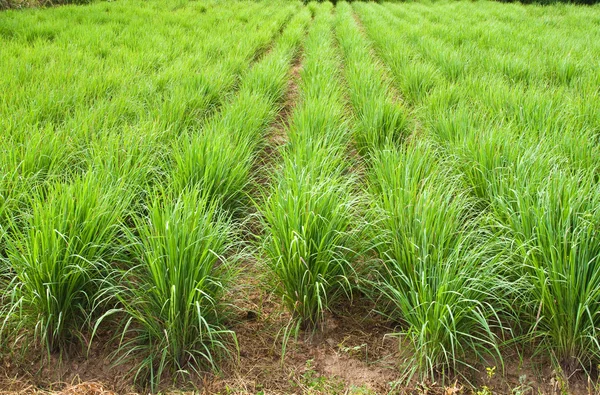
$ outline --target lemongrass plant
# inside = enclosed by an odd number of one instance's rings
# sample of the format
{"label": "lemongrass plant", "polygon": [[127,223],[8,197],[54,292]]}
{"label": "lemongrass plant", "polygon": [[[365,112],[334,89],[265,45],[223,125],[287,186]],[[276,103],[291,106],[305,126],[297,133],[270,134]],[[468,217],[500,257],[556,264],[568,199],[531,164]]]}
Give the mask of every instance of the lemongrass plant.
{"label": "lemongrass plant", "polygon": [[135,230],[126,231],[132,267],[112,274],[112,280],[104,290],[105,295],[110,295],[120,302],[115,308],[107,311],[95,324],[95,332],[115,316],[118,321],[117,339],[119,339],[115,364],[129,364],[137,382],[155,392],[165,374],[171,377],[184,376],[206,370],[218,370],[220,358],[235,351],[236,343],[235,333],[225,328],[226,306],[223,296],[235,272],[232,260],[235,256],[236,237],[226,215],[210,197],[197,190],[186,190],[173,199],[171,192],[159,190],[153,195],[146,215],[135,218]]}
{"label": "lemongrass plant", "polygon": [[91,171],[69,183],[56,183],[50,186],[46,195],[34,194],[31,198],[31,213],[23,213],[23,228],[13,227],[7,238],[7,250],[10,266],[14,274],[8,289],[10,317],[5,329],[3,336],[20,336],[23,331],[50,352],[63,351],[71,342],[81,342],[100,289],[100,283],[110,270],[109,265],[120,248],[120,223],[130,207],[132,196],[126,183],[109,175]]}
{"label": "lemongrass plant", "polygon": [[266,236],[263,241],[263,248],[267,258],[266,264],[272,277],[275,294],[281,297],[284,305],[300,327],[307,329],[321,325],[325,315],[339,300],[350,296],[355,276],[352,264],[358,243],[356,228],[356,214],[357,198],[352,195],[352,177],[346,180],[319,177],[309,170],[291,167],[280,175],[265,203],[261,206],[262,218]]}
{"label": "lemongrass plant", "polygon": [[409,380],[415,376],[422,380],[435,380],[451,374],[463,372],[467,368],[475,368],[478,358],[495,357],[501,363],[497,334],[500,324],[498,312],[507,307],[500,294],[502,280],[498,273],[502,266],[490,249],[483,221],[473,214],[473,202],[460,179],[448,172],[436,158],[434,150],[424,142],[404,148],[384,150],[374,154],[370,175],[372,207],[369,216],[373,246],[382,263],[375,277],[368,281],[378,310],[393,321],[403,323],[397,335],[414,346],[402,366],[403,378]]}
{"label": "lemongrass plant", "polygon": [[507,193],[493,196],[492,208],[497,214],[497,227],[503,231],[506,250],[512,253],[512,274],[524,280],[525,285],[518,311],[538,350],[551,357],[569,375],[578,370],[582,370],[590,374],[600,360],[600,344],[598,340],[600,322],[600,252],[598,231],[600,192],[592,172],[581,172],[570,174],[555,168],[543,181],[538,188],[528,188],[525,184],[518,185]]}

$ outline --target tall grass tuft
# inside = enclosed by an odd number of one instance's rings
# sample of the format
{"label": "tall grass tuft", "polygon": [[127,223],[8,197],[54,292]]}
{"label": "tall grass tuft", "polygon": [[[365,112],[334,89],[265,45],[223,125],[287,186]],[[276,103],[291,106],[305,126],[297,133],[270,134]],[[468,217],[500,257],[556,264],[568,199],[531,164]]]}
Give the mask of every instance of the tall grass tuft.
{"label": "tall grass tuft", "polygon": [[600,324],[600,238],[598,230],[600,219],[600,190],[592,172],[578,172],[572,175],[560,170],[553,170],[539,189],[513,189],[508,193],[494,197],[493,209],[498,213],[498,227],[504,230],[506,249],[514,254],[512,262],[515,276],[524,278],[526,286],[520,312],[540,350],[552,356],[568,375],[580,369],[590,373],[600,360],[599,328]]}
{"label": "tall grass tuft", "polygon": [[197,191],[185,191],[173,200],[167,192],[157,192],[148,208],[148,215],[135,219],[136,231],[127,231],[133,267],[116,276],[118,280],[108,291],[118,299],[120,307],[109,311],[97,321],[96,328],[115,313],[120,320],[122,337],[119,345],[117,363],[131,363],[137,381],[148,384],[154,392],[165,373],[175,376],[197,372],[204,368],[217,369],[219,357],[229,352],[231,344],[235,344],[235,334],[224,328],[225,310],[223,294],[234,272],[231,260],[234,255],[235,235],[225,216],[211,199]]}
{"label": "tall grass tuft", "polygon": [[174,158],[176,168],[172,175],[172,184],[175,191],[182,191],[189,188],[202,190],[207,198],[219,203],[226,209],[239,209],[245,196],[245,191],[249,178],[249,174],[254,157],[254,149],[257,142],[241,141],[236,143],[231,136],[216,129],[209,129],[198,135],[192,136],[184,140],[188,144],[183,144],[178,140]]}
{"label": "tall grass tuft", "polygon": [[422,379],[434,379],[473,365],[470,361],[473,356],[499,355],[494,326],[499,322],[495,313],[505,305],[495,294],[494,289],[498,288],[497,262],[488,254],[483,230],[477,229],[483,224],[472,212],[472,203],[458,178],[452,175],[436,160],[434,151],[424,143],[404,148],[384,150],[374,154],[371,173],[372,203],[370,215],[374,248],[383,263],[377,275],[370,283],[379,310],[392,321],[404,323],[399,335],[413,344],[414,352],[408,358],[403,369],[408,381],[415,373]]}
{"label": "tall grass tuft", "polygon": [[16,225],[15,219],[20,211],[30,209],[31,193],[44,193],[47,183],[65,180],[81,171],[72,148],[69,143],[64,143],[69,140],[67,133],[54,131],[50,127],[32,130],[26,133],[15,135],[4,135],[0,137],[0,227],[6,231],[9,224]]}
{"label": "tall grass tuft", "polygon": [[89,318],[99,290],[99,283],[107,273],[111,259],[118,250],[119,225],[131,202],[131,195],[120,180],[101,174],[90,172],[70,183],[57,183],[50,186],[46,197],[34,194],[31,198],[31,213],[25,213],[22,220],[24,227],[11,233],[8,237],[8,258],[14,274],[10,287],[10,304],[12,325],[5,326],[5,330],[14,329],[13,335],[24,331],[33,335],[37,343],[45,346],[49,352],[63,351],[68,344],[78,340]]}
{"label": "tall grass tuft", "polygon": [[351,181],[332,180],[326,177],[318,177],[313,172],[297,168],[291,168],[282,174],[261,210],[266,236],[263,246],[267,257],[267,265],[275,280],[274,292],[281,297],[285,306],[302,328],[314,328],[322,322],[324,315],[340,298],[349,296],[351,291],[351,281],[354,277],[351,263],[355,254],[352,248],[356,248],[356,237],[352,230],[355,226],[356,219],[355,215],[356,197],[352,196]]}

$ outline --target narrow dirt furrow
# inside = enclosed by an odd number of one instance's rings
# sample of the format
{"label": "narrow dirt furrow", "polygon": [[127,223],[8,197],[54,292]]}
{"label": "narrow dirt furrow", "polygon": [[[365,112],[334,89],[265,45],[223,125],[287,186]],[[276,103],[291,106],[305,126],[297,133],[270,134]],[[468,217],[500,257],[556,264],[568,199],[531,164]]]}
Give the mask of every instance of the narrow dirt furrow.
{"label": "narrow dirt furrow", "polygon": [[[260,261],[252,256],[247,256],[240,264],[239,285],[232,296],[232,304],[236,306],[238,313],[232,326],[237,335],[239,350],[239,360],[223,367],[223,375],[207,377],[204,389],[205,393],[218,393],[228,389],[236,393],[256,393],[266,388],[284,391],[289,389],[290,379],[302,365],[287,367],[281,365],[280,345],[277,345],[279,332],[289,319],[278,300],[264,288],[264,276]],[[287,133],[294,110],[298,104],[300,75],[303,67],[303,44],[301,44],[290,65],[285,93],[280,101],[277,115],[268,127],[251,172],[252,180],[248,194],[259,202],[263,192],[269,185],[281,158],[281,150],[288,140]],[[263,231],[253,209],[249,220],[244,223],[244,240],[250,244],[254,243]]]}
{"label": "narrow dirt furrow", "polygon": [[360,32],[363,36],[369,43],[369,50],[376,66],[380,69],[381,74],[388,85],[387,88],[392,97],[395,102],[402,105],[406,105],[406,101],[403,97],[400,92],[397,88],[393,83],[393,79],[391,75],[391,71],[389,70],[388,66],[383,63],[379,57],[374,49],[365,27],[362,22],[362,21],[354,9],[352,13],[353,18]]}
{"label": "narrow dirt furrow", "polygon": [[[287,133],[294,110],[298,103],[299,97],[299,88],[300,74],[302,70],[302,63],[303,55],[301,50],[293,60],[288,76],[289,76],[285,95],[281,102],[280,108],[274,122],[269,126],[265,140],[265,144],[260,152],[253,168],[254,182],[257,189],[263,188],[269,184],[275,166],[280,156],[280,150],[288,142]],[[257,196],[260,191],[256,190],[250,195]]]}
{"label": "narrow dirt furrow", "polygon": [[353,18],[356,23],[361,34],[369,44],[369,51],[374,61],[375,66],[379,69],[382,77],[385,82],[392,101],[408,110],[409,120],[411,124],[411,132],[406,138],[406,143],[417,138],[422,134],[424,128],[419,118],[415,113],[415,109],[410,104],[404,97],[396,85],[389,66],[381,59],[374,47],[374,45],[361,19],[353,8],[352,13]]}
{"label": "narrow dirt furrow", "polygon": [[286,96],[283,102],[283,106],[279,113],[276,121],[271,129],[269,140],[276,147],[283,145],[287,141],[286,134],[286,129],[289,127],[290,121],[293,111],[297,104],[299,96],[299,84],[301,71],[303,66],[302,62],[303,54],[299,53],[294,60],[294,61],[290,70],[290,79],[288,84]]}

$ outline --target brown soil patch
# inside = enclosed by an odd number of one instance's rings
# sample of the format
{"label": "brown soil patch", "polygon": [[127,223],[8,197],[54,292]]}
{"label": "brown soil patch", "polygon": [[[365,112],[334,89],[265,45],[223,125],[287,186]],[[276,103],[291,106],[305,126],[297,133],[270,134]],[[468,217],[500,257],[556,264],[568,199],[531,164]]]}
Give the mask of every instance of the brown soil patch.
{"label": "brown soil patch", "polygon": [[114,366],[112,361],[115,344],[110,341],[112,335],[107,332],[99,334],[92,344],[88,355],[79,347],[75,348],[64,355],[54,354],[49,356],[44,349],[30,349],[26,359],[8,357],[0,363],[0,395],[11,394],[42,394],[46,393],[75,394],[110,394],[117,393],[121,394],[132,393],[135,389],[128,371],[131,367],[126,365]]}
{"label": "brown soil patch", "polygon": [[12,387],[10,381],[3,381],[1,384],[10,386],[0,391],[0,395],[9,394],[21,395],[30,394],[42,395],[49,394],[72,395],[118,395],[118,393],[107,389],[103,384],[95,382],[89,382],[67,385],[65,385],[64,389],[58,392],[54,392],[40,389],[30,385],[29,386],[21,382],[16,381],[13,383],[14,387]]}
{"label": "brown soil patch", "polygon": [[[340,394],[351,387],[364,387],[375,393],[387,393],[389,389],[388,383],[396,377],[395,357],[398,347],[397,340],[383,336],[392,330],[377,317],[369,315],[370,306],[364,304],[360,305],[344,306],[342,314],[328,316],[323,331],[302,333],[297,340],[291,339],[283,359],[281,330],[288,324],[290,318],[274,295],[265,290],[264,285],[269,283],[267,279],[261,278],[260,271],[253,263],[249,262],[240,281],[245,286],[233,292],[239,296],[235,304],[239,307],[238,320],[233,326],[238,338],[240,353],[239,361],[226,367],[221,377],[214,376],[205,389],[205,393],[256,393],[260,391],[270,394],[305,393],[311,391],[306,375],[321,376],[338,383]],[[328,393],[331,389],[324,392],[314,391],[310,393]]]}
{"label": "brown soil patch", "polygon": [[284,144],[287,140],[286,135],[286,131],[289,125],[293,111],[298,102],[299,94],[299,84],[301,76],[303,55],[300,53],[295,58],[293,62],[289,73],[288,86],[282,107],[274,124],[271,129],[270,139],[271,143],[277,146]]}

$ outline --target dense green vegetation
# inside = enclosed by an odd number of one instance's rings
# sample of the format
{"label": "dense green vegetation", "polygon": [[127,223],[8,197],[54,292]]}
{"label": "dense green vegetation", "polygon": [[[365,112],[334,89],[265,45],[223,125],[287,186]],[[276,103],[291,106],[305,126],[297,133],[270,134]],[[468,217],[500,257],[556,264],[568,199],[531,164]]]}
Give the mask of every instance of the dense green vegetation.
{"label": "dense green vegetation", "polygon": [[[483,19],[474,25],[472,17],[449,12],[432,13],[429,8],[416,4],[412,8],[386,4],[387,11],[357,4],[357,9],[380,54],[387,62],[408,104],[425,130],[420,140],[434,140],[441,157],[449,161],[446,167],[459,178],[459,190],[470,193],[475,211],[462,217],[483,216],[488,234],[477,243],[480,248],[489,245],[493,252],[494,267],[501,265],[505,267],[489,281],[507,285],[505,289],[492,292],[493,301],[471,298],[479,303],[490,303],[496,314],[505,314],[510,323],[511,336],[525,335],[566,367],[592,369],[598,350],[597,335],[599,307],[598,250],[597,183],[599,115],[598,71],[592,58],[600,49],[594,42],[584,49],[573,40],[586,40],[599,30],[567,23],[570,14],[559,17],[546,11],[545,20],[566,18],[557,29],[548,30],[549,22],[539,24],[537,33],[513,29],[523,11],[516,6],[502,7],[503,22],[493,24]],[[409,22],[408,15],[421,15],[419,28]],[[490,3],[487,13],[494,15],[499,5]],[[515,308],[502,312],[503,301],[508,301]],[[439,222],[447,226],[449,218],[445,215]],[[477,267],[488,260],[480,257]],[[570,33],[559,33],[568,26]],[[450,3],[439,8],[457,6]],[[429,234],[441,234],[432,229]]]}
{"label": "dense green vegetation", "polygon": [[339,65],[333,42],[331,4],[327,3],[320,6],[312,5],[316,14],[305,43],[300,102],[293,114],[288,132],[289,142],[283,155],[282,167],[274,176],[274,186],[261,210],[265,229],[264,249],[267,254],[268,267],[276,279],[275,292],[282,295],[284,304],[304,327],[314,327],[322,320],[324,312],[342,296],[350,294],[349,277],[352,271],[351,258],[355,246],[352,228],[356,198],[352,196],[352,176],[347,173],[348,164],[345,151],[350,139],[348,126],[344,118],[343,94],[338,73]]}
{"label": "dense green vegetation", "polygon": [[[113,338],[111,359],[129,366],[139,384],[156,390],[165,377],[188,377],[219,368],[238,353],[238,340],[232,324],[231,289],[245,278],[239,269],[254,265],[266,291],[277,296],[278,308],[290,318],[281,329],[286,347],[290,336],[323,330],[328,316],[359,298],[371,301],[373,312],[392,324],[405,357],[398,365],[403,381],[442,382],[449,377],[466,377],[490,364],[501,367],[508,347],[543,358],[568,378],[577,373],[596,381],[600,359],[600,12],[598,6],[504,4],[496,2],[326,3],[286,1],[154,1],[124,0],[55,8],[3,11],[0,15],[0,355],[8,358],[36,354],[69,356],[73,349],[86,350],[101,333]],[[287,92],[297,88],[293,109],[282,111]],[[277,148],[268,135],[274,127],[286,138]],[[294,61],[301,65],[296,88],[289,85]]]}

